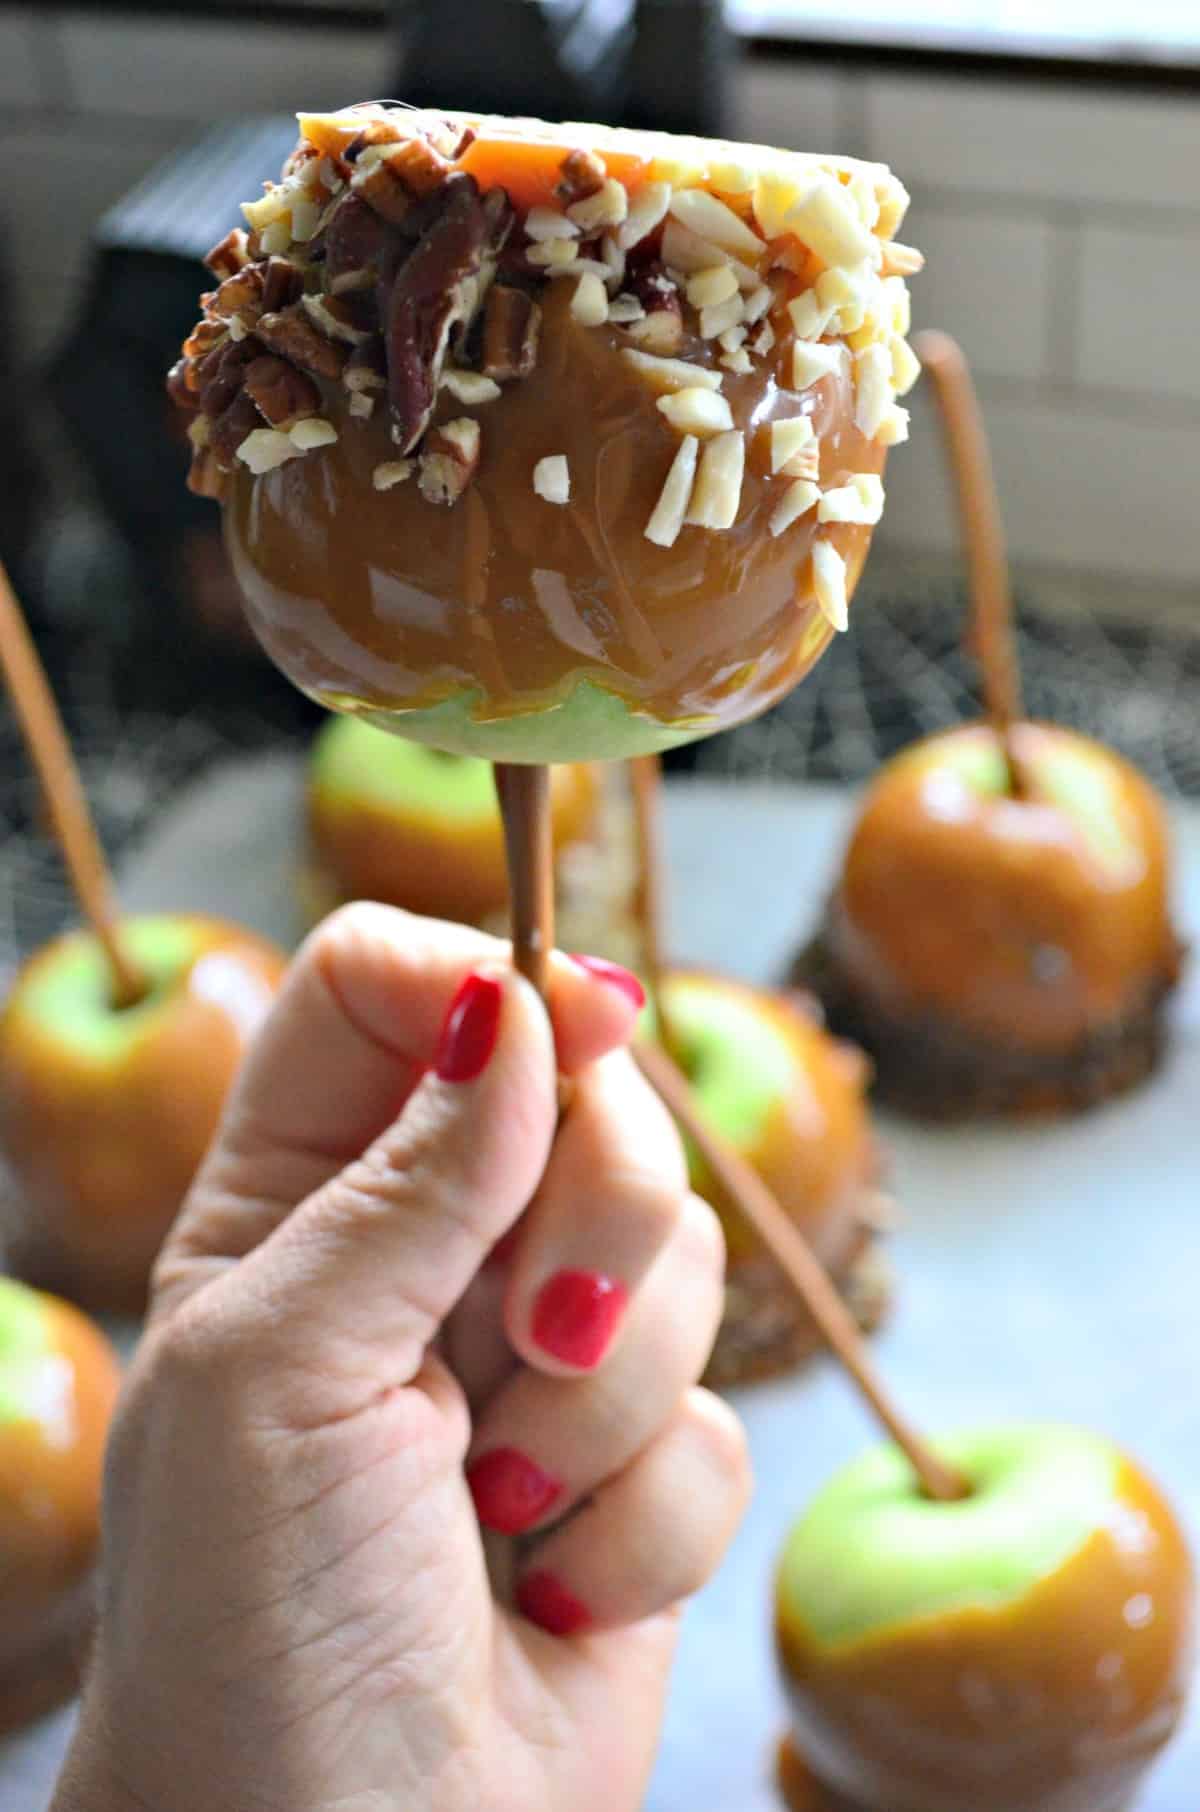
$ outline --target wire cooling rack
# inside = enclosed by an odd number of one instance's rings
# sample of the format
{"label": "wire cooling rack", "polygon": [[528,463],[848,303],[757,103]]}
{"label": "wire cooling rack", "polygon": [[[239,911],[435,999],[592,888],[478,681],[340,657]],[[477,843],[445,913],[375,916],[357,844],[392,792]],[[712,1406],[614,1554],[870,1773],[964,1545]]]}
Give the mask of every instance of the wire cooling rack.
{"label": "wire cooling rack", "polygon": [[[781,706],[755,722],[682,752],[682,761],[705,774],[749,779],[861,781],[906,742],[962,720],[978,710],[977,675],[961,644],[965,595],[956,581],[910,581],[884,593],[860,593],[847,634],[840,636],[812,674]],[[262,708],[271,683],[253,663],[230,671],[229,684],[171,715],[128,706],[128,641],[70,627],[55,637],[51,664],[103,841],[114,860],[165,811],[180,788],[221,757],[270,748],[304,733],[288,710]],[[1019,606],[1019,638],[1027,711],[1101,736],[1132,758],[1168,796],[1200,796],[1200,635],[1149,621],[1125,622],[1079,612],[1045,612],[1026,604]],[[22,957],[74,917],[60,861],[43,833],[37,790],[11,717],[0,705],[0,990]]]}

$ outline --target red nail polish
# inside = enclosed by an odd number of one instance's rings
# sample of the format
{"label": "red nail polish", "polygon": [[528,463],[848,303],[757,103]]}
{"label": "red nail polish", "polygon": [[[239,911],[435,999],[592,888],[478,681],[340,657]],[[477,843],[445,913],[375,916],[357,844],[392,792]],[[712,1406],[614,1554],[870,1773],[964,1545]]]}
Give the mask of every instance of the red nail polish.
{"label": "red nail polish", "polygon": [[534,1341],[555,1358],[586,1371],[598,1364],[609,1346],[627,1303],[627,1292],[623,1284],[608,1276],[580,1270],[564,1270],[551,1277],[540,1289],[533,1308],[531,1330]]}
{"label": "red nail polish", "polygon": [[592,1624],[592,1618],[584,1605],[550,1571],[536,1570],[525,1575],[517,1584],[515,1595],[517,1605],[523,1616],[549,1633],[558,1636],[567,1636],[581,1632]]}
{"label": "red nail polish", "polygon": [[490,1059],[496,1043],[503,997],[502,985],[497,979],[472,973],[463,981],[452,1001],[442,1028],[434,1068],[442,1081],[461,1083],[473,1080],[480,1075]]}
{"label": "red nail polish", "polygon": [[634,973],[622,966],[599,957],[574,953],[571,960],[592,976],[617,989],[639,1010],[645,1005],[646,995],[642,984]]}
{"label": "red nail polish", "polygon": [[563,1491],[563,1485],[515,1448],[501,1447],[481,1456],[467,1470],[467,1480],[480,1521],[488,1528],[507,1535],[521,1534],[541,1520]]}

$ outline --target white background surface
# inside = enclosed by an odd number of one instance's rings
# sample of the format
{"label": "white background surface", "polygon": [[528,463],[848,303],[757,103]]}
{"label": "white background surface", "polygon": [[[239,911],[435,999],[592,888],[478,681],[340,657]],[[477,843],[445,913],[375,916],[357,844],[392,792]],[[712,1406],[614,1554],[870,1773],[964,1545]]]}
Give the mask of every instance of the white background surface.
{"label": "white background surface", "polygon": [[[1163,1073],[1139,1095],[1076,1122],[1030,1130],[923,1131],[889,1119],[882,1124],[905,1222],[892,1247],[899,1278],[894,1314],[876,1349],[896,1392],[917,1419],[935,1430],[997,1416],[1075,1419],[1114,1433],[1159,1475],[1194,1533],[1200,1526],[1200,976],[1194,974],[1178,1005],[1173,1052]],[[775,1812],[768,1764],[783,1718],[769,1639],[769,1579],[783,1533],[814,1487],[872,1435],[855,1398],[831,1366],[815,1365],[804,1377],[740,1394],[755,1454],[758,1493],[726,1568],[688,1612],[662,1755],[645,1812]],[[667,820],[673,889],[673,950],[677,956],[762,981],[777,976],[818,911],[843,838],[851,801],[841,791],[758,788],[687,782],[669,789]],[[300,845],[297,767],[276,758],[213,773],[184,798],[121,878],[131,908],[186,906],[226,913],[277,937],[299,934],[292,873]],[[68,1712],[0,1749],[0,1805],[4,1812],[41,1812],[71,1720]],[[1200,1759],[1200,1709],[1149,1784],[1138,1812],[1196,1812]],[[1200,811],[1177,813],[1180,923],[1200,928]]]}

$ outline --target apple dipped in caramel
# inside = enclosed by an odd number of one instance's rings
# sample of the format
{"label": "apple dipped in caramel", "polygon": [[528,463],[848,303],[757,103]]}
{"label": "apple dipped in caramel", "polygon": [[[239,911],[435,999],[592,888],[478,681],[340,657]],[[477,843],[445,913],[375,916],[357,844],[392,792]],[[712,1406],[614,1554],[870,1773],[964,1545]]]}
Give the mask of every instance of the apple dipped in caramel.
{"label": "apple dipped in caramel", "polygon": [[893,239],[908,197],[883,166],[661,135],[371,107],[301,120],[301,141],[283,175],[209,260],[221,280],[171,377],[171,394],[191,415],[194,487],[224,499],[228,541],[252,626],[276,664],[322,703],[443,749],[521,763],[622,757],[702,736],[767,708],[805,674],[839,627],[882,508],[885,452],[907,432],[897,397],[914,379],[905,277],[921,260]]}

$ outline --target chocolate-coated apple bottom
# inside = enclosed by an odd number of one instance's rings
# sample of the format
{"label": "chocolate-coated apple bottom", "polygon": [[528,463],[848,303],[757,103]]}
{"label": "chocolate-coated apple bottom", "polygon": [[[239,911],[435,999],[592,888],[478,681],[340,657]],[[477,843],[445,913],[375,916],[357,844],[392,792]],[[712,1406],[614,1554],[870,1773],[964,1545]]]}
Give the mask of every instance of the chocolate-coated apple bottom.
{"label": "chocolate-coated apple bottom", "polygon": [[[780,1773],[793,1812],[997,1812],[1126,1812],[1152,1759],[1169,1739],[1181,1713],[1191,1673],[1192,1567],[1178,1524],[1161,1493],[1138,1468],[1127,1462],[1119,1470],[1111,1517],[1071,1558],[1010,1607],[979,1605],[941,1614],[817,1655],[804,1631],[779,1608],[778,1637],[785,1682],[792,1699],[796,1733],[785,1746]],[[861,1782],[857,1798],[831,1790],[808,1767],[822,1753],[844,1778]]]}
{"label": "chocolate-coated apple bottom", "polygon": [[213,253],[224,278],[172,377],[172,393],[193,415],[194,485],[226,500],[227,539],[252,624],[270,655],[310,695],[422,739],[494,758],[567,759],[629,755],[731,725],[775,702],[817,659],[844,613],[881,508],[885,450],[907,432],[895,395],[914,379],[904,278],[920,257],[890,242],[908,198],[883,167],[651,135],[370,109],[301,124],[305,135],[284,185],[247,210],[254,231]]}

